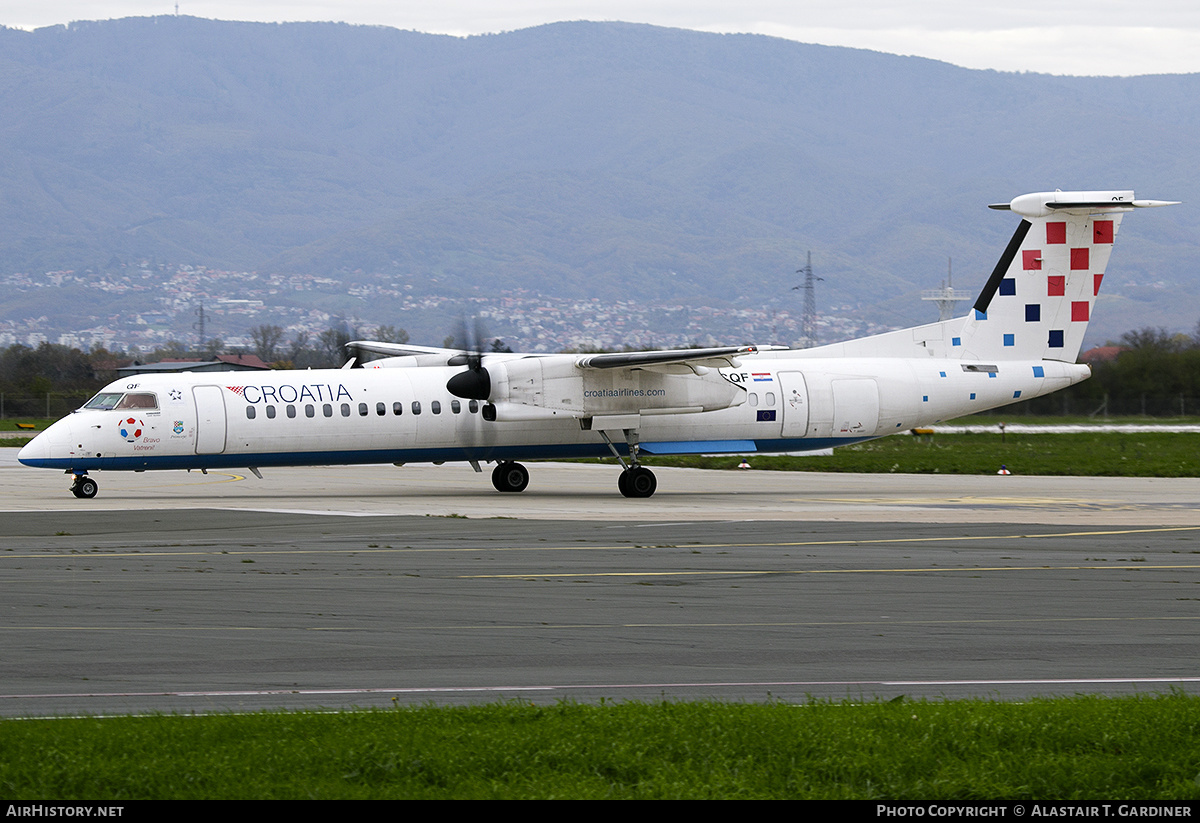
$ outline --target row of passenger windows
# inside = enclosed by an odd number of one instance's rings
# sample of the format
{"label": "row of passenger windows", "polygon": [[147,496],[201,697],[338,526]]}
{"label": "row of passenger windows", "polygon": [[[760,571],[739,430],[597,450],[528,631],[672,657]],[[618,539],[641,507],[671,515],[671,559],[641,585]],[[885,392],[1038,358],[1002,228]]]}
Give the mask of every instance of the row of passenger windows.
{"label": "row of passenger windows", "polygon": [[[776,401],[775,394],[774,392],[766,392],[764,397],[766,406],[774,406]],[[754,392],[749,392],[749,404],[751,407],[755,407],[759,405],[759,395]]]}
{"label": "row of passenger windows", "polygon": [[[376,416],[388,416],[389,406],[383,402],[376,402],[373,411]],[[390,409],[392,416],[401,416],[404,412],[404,404],[398,400],[390,404]],[[318,414],[315,404],[306,404],[302,407],[305,418],[314,418]],[[371,416],[372,408],[366,403],[357,403],[357,412],[360,417]],[[263,409],[267,419],[274,419],[277,415],[277,406],[268,403]],[[339,409],[341,417],[351,417],[353,413],[352,405],[348,403],[341,403]],[[449,402],[450,413],[461,414],[463,405],[457,398]],[[298,408],[293,403],[283,407],[287,418],[297,418]],[[430,401],[429,407],[432,414],[441,414],[443,410],[442,401]],[[334,405],[327,403],[321,406],[322,415],[328,418],[334,416]],[[410,405],[411,414],[418,415],[422,414],[422,402],[413,400]],[[246,418],[256,419],[259,407],[249,404],[246,408]],[[468,412],[472,414],[479,412],[479,402],[471,399],[467,404]]]}

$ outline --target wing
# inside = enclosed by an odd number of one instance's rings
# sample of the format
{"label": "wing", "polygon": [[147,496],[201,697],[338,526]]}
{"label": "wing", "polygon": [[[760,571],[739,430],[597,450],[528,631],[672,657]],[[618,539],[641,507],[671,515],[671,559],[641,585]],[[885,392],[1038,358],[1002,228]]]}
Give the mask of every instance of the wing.
{"label": "wing", "polygon": [[462,353],[461,350],[372,341],[353,341],[346,344],[347,349],[356,350],[392,356],[405,356],[432,355],[443,356],[448,359]]}
{"label": "wing", "polygon": [[737,357],[754,354],[762,350],[772,350],[786,347],[773,347],[744,346],[734,347],[637,352],[625,352],[588,355],[577,359],[574,364],[581,369],[645,368],[659,366],[679,365],[713,367],[738,366]]}

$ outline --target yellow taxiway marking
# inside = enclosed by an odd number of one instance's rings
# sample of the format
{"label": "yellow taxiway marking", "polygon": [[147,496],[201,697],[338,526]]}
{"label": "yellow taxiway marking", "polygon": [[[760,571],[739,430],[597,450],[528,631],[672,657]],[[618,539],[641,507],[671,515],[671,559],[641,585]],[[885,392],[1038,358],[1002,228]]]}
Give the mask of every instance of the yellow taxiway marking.
{"label": "yellow taxiway marking", "polygon": [[206,485],[210,484],[243,481],[247,478],[245,476],[223,472],[210,471],[206,474],[200,474],[205,478],[213,476],[222,477],[226,479],[209,480],[205,479],[197,482],[179,483],[155,485],[155,489],[174,487],[193,487],[196,485]]}
{"label": "yellow taxiway marking", "polygon": [[897,497],[875,496],[858,498],[792,498],[787,502],[865,505],[966,506],[994,506],[1036,508],[1046,508],[1067,507],[1117,511],[1142,508],[1142,504],[1132,504],[1116,500],[1053,498],[1038,499],[1026,497],[993,497],[971,496],[927,497]]}
{"label": "yellow taxiway marking", "polygon": [[[845,626],[966,626],[971,625],[1062,624],[1122,622],[1200,622],[1199,616],[1063,617],[1034,616],[1019,618],[918,619],[820,620],[807,621],[683,622],[589,623],[445,624],[402,626],[401,631],[523,630],[645,628],[667,629],[672,628],[791,628]],[[368,632],[373,630],[362,626],[152,626],[142,625],[120,626],[33,626],[0,626],[0,634],[24,631],[55,632],[60,631],[83,632],[111,631],[120,632],[248,632],[271,631]]]}
{"label": "yellow taxiway marking", "polygon": [[[94,559],[207,556],[260,556],[448,553],[479,552],[492,553],[527,551],[619,551],[652,549],[660,547],[634,542],[621,545],[577,546],[517,546],[499,547],[474,545],[465,547],[393,548],[384,547],[300,549],[229,549],[174,551],[132,551],[110,552],[99,549],[39,552],[34,554],[0,553],[0,560],[61,558]],[[676,549],[785,548],[893,544],[914,544],[995,540],[1015,540],[1150,534],[1200,531],[1200,526],[1180,526],[999,535],[969,535],[794,541],[701,543],[684,542],[661,547]],[[1131,568],[1194,568],[1190,566],[1149,567],[1139,564]],[[74,537],[70,535],[54,535],[58,537]],[[517,576],[545,576],[541,575],[512,575]]]}
{"label": "yellow taxiway marking", "polygon": [[1200,569],[1200,564],[1160,565],[1136,563],[1123,564],[1057,566],[939,567],[839,569],[740,569],[693,571],[661,571],[543,573],[533,572],[514,574],[460,575],[458,579],[525,579],[629,577],[729,576],[800,575],[859,574],[932,573],[963,573],[1041,571],[1133,570],[1191,570]]}

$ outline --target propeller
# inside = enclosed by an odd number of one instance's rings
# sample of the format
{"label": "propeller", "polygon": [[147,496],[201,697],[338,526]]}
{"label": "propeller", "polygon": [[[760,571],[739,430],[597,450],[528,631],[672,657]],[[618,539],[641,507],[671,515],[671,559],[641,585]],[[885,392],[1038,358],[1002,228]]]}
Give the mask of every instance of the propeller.
{"label": "propeller", "polygon": [[488,371],[483,365],[483,342],[486,336],[481,321],[475,317],[472,330],[468,330],[465,322],[460,322],[460,332],[455,339],[463,344],[463,351],[447,360],[448,364],[453,366],[466,365],[468,369],[451,377],[446,384],[447,391],[458,398],[486,401],[491,393],[491,379]]}

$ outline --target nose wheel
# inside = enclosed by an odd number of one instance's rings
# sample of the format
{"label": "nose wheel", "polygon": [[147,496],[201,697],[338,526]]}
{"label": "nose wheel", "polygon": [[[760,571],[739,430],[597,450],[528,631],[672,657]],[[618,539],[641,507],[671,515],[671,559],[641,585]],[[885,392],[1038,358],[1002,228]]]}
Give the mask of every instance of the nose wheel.
{"label": "nose wheel", "polygon": [[83,499],[90,499],[95,497],[98,491],[98,484],[90,477],[83,475],[77,475],[70,489],[70,490],[75,497]]}
{"label": "nose wheel", "polygon": [[492,473],[492,482],[497,491],[509,493],[518,493],[524,491],[529,481],[529,472],[522,464],[514,462],[502,462],[495,467]]}

